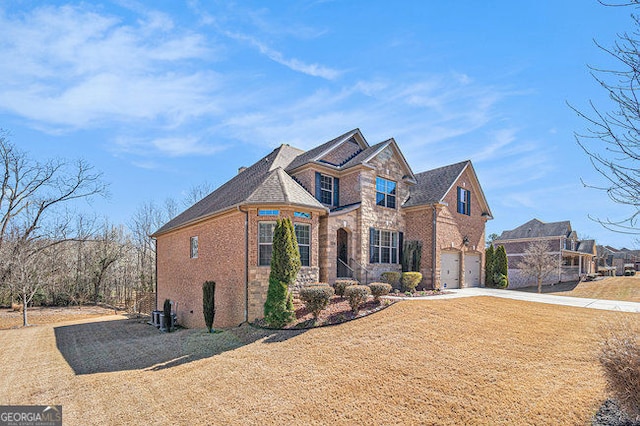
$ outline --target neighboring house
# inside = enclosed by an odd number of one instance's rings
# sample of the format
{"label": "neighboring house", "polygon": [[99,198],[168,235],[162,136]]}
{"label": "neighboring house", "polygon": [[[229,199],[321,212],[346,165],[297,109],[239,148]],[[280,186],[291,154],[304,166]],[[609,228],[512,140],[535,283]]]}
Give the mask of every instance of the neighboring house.
{"label": "neighboring house", "polygon": [[640,250],[630,250],[625,248],[617,249],[610,246],[605,246],[597,245],[597,271],[603,275],[623,275],[625,269],[633,269],[637,271],[640,270]]}
{"label": "neighboring house", "polygon": [[215,327],[225,327],[262,317],[267,292],[273,230],[277,219],[287,217],[293,221],[303,264],[295,286],[318,281],[333,283],[339,277],[353,277],[365,283],[379,280],[384,271],[402,271],[403,246],[420,241],[422,246],[419,268],[423,275],[422,288],[479,286],[483,284],[485,224],[492,216],[471,162],[465,161],[415,175],[393,138],[370,147],[359,130],[355,129],[306,152],[283,144],[248,168],[241,167],[238,174],[206,197],[173,219],[152,235],[157,241],[157,300],[171,299],[177,304],[178,322],[189,327],[203,327],[201,284],[207,280],[217,281]]}
{"label": "neighboring house", "polygon": [[548,254],[556,258],[557,270],[550,274],[542,284],[549,284],[577,280],[585,275],[595,273],[596,244],[594,240],[579,240],[577,233],[573,230],[569,221],[545,223],[537,219],[534,219],[512,230],[504,231],[493,243],[495,247],[504,245],[508,260],[509,288],[517,288],[535,284],[535,279],[523,275],[517,265],[522,261],[524,253],[530,243],[537,241],[547,241],[549,248]]}

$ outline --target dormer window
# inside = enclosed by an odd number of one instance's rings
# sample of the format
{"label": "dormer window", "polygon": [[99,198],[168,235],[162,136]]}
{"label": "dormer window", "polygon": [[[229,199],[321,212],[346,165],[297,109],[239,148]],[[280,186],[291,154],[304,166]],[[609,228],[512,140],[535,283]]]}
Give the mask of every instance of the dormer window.
{"label": "dormer window", "polygon": [[332,176],[323,174],[316,172],[316,199],[323,204],[330,206],[339,206],[339,179]]}
{"label": "dormer window", "polygon": [[395,209],[396,205],[396,182],[382,178],[378,177],[376,179],[376,205]]}

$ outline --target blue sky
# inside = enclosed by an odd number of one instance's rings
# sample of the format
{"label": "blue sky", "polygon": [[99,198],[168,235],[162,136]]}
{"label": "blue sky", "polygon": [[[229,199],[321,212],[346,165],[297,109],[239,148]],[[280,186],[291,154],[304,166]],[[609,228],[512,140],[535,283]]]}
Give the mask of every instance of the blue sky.
{"label": "blue sky", "polygon": [[619,32],[632,29],[631,8],[601,6],[596,0],[455,2],[323,1],[165,1],[63,2],[17,0],[0,4],[0,127],[10,132],[11,141],[37,158],[83,158],[102,171],[110,187],[110,198],[93,202],[92,207],[116,223],[127,223],[141,202],[183,198],[191,187],[207,182],[215,188],[233,176],[239,166],[251,164],[283,142],[306,150],[358,126],[371,145],[394,136],[415,173],[466,159],[472,159],[495,218],[487,224],[487,234],[511,229],[535,217],[546,222],[569,220],[580,237],[589,236],[606,245],[634,247],[635,237],[607,231],[587,216],[617,219],[629,216],[630,210],[609,201],[605,194],[582,186],[581,178],[592,185],[603,182],[573,139],[573,133],[587,127],[566,105],[567,101],[586,111],[589,98],[607,110],[607,97],[588,73],[587,64],[605,68],[613,63],[592,41],[611,46]]}

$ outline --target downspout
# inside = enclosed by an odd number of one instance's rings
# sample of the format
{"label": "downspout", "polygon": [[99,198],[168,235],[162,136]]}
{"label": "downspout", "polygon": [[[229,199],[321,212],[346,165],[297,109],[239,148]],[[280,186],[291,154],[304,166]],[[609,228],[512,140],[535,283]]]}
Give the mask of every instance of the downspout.
{"label": "downspout", "polygon": [[437,221],[437,217],[436,204],[432,205],[433,211],[433,216],[432,220],[433,224],[432,229],[432,287],[436,290],[436,258],[437,232],[436,227]]}
{"label": "downspout", "polygon": [[237,210],[245,213],[245,297],[244,318],[244,322],[248,322],[248,308],[249,298],[248,294],[249,288],[249,265],[248,256],[249,252],[248,231],[249,226],[248,219],[248,211],[242,211],[239,205]]}
{"label": "downspout", "polygon": [[155,271],[154,273],[155,295],[155,310],[158,310],[158,257],[157,244],[157,240],[158,239],[154,238],[155,251],[154,262],[154,267]]}

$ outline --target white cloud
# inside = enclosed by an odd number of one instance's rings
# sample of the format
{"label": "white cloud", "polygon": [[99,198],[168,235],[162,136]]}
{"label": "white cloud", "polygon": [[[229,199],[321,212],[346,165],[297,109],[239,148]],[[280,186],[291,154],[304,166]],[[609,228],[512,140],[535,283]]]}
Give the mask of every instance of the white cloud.
{"label": "white cloud", "polygon": [[290,69],[310,76],[323,78],[329,80],[333,80],[341,75],[341,71],[317,64],[308,64],[298,59],[292,58],[288,59],[280,52],[271,48],[264,43],[248,35],[227,31],[222,32],[230,38],[247,43],[258,49],[260,53],[266,56],[273,61],[282,65]]}
{"label": "white cloud", "polygon": [[[205,142],[200,137],[191,135],[190,136],[176,137],[143,138],[127,137],[119,137],[114,140],[118,148],[117,151],[136,155],[137,156],[145,156],[148,152],[149,148],[152,147],[162,156],[176,157],[194,155],[211,155],[225,150],[228,147],[221,145],[212,145]],[[157,164],[147,160],[136,160],[134,163],[144,167],[151,167]]]}
{"label": "white cloud", "polygon": [[219,76],[214,73],[197,71],[189,63],[209,57],[212,53],[202,36],[186,31],[174,31],[170,16],[152,12],[132,25],[127,25],[119,18],[99,14],[84,7],[63,6],[38,8],[18,17],[0,15],[0,25],[3,29],[0,44],[0,56],[13,59],[0,68],[0,108],[46,126],[54,127],[86,128],[109,121],[158,120],[162,125],[175,126],[190,116],[200,116],[217,108],[206,99],[218,86]]}

